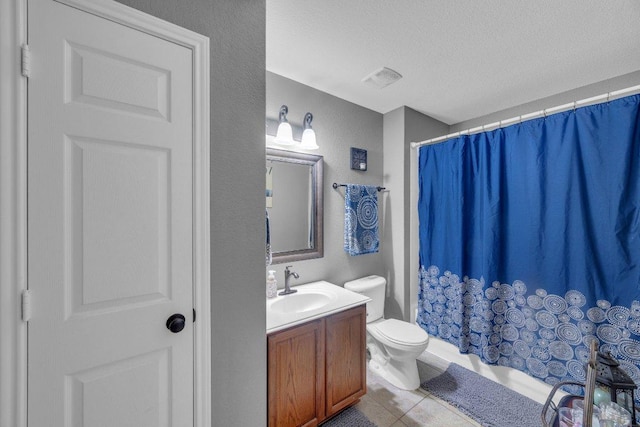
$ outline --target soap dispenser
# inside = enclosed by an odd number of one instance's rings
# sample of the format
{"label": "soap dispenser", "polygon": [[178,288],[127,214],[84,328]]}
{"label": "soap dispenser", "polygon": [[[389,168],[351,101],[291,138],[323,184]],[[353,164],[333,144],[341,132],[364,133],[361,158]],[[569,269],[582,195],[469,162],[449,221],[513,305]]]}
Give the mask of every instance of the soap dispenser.
{"label": "soap dispenser", "polygon": [[266,294],[267,298],[273,298],[277,296],[277,281],[275,277],[275,270],[269,270],[267,279],[266,284]]}

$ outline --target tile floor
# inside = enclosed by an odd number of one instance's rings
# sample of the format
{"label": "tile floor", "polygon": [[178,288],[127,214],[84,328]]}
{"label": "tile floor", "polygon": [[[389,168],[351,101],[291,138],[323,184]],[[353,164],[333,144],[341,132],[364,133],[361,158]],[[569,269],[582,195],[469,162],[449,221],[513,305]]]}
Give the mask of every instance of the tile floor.
{"label": "tile floor", "polygon": [[[471,419],[450,405],[420,388],[414,391],[407,391],[396,388],[367,368],[367,393],[356,406],[359,410],[380,427],[411,427],[418,426],[441,427],[479,427],[480,424]],[[419,364],[421,383],[444,372],[449,364],[443,360],[426,352],[418,358],[425,364]]]}

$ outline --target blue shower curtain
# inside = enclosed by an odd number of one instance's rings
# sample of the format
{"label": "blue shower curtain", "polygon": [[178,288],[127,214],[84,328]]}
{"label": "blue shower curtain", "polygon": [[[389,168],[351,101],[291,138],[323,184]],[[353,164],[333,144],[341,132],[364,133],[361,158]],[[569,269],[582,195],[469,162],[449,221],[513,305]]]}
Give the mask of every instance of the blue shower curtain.
{"label": "blue shower curtain", "polygon": [[597,339],[602,351],[611,351],[635,382],[640,383],[640,95],[568,111],[490,131],[419,148],[420,285],[418,323],[430,334],[456,345],[462,353],[476,354],[486,363],[514,367],[550,384],[569,379],[584,381],[589,342]]}

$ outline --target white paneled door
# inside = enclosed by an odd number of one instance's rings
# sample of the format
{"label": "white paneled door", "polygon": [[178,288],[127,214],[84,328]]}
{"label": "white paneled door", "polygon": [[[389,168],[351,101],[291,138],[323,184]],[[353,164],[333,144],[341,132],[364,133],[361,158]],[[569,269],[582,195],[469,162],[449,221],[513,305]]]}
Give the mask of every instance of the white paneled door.
{"label": "white paneled door", "polygon": [[32,60],[28,89],[28,280],[33,310],[28,329],[28,427],[126,427],[192,426],[194,390],[193,257],[193,57],[190,49],[146,33],[51,0],[30,0],[28,14],[28,34]]}

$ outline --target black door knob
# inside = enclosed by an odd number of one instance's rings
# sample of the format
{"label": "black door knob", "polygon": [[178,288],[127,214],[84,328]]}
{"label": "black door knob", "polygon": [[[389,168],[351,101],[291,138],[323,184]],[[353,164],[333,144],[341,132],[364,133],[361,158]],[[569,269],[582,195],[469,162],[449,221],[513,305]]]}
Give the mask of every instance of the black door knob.
{"label": "black door knob", "polygon": [[166,323],[167,328],[173,333],[177,333],[183,330],[185,326],[185,317],[181,314],[178,313],[171,315],[168,319]]}

